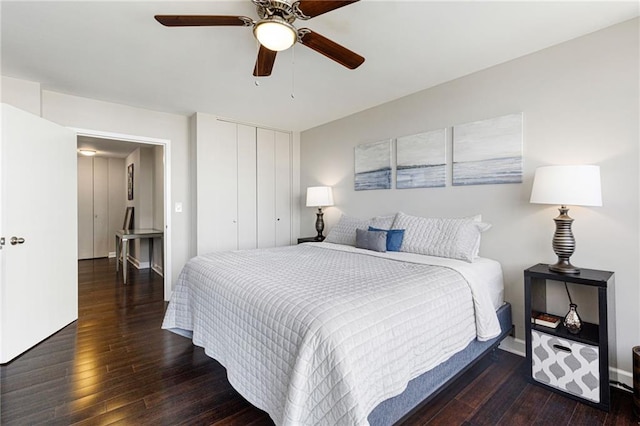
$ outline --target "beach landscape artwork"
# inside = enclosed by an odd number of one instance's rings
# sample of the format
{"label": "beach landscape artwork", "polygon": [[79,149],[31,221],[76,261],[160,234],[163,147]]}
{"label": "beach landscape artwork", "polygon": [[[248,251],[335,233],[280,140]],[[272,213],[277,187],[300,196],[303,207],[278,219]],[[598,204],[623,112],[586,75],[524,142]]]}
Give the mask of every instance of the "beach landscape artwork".
{"label": "beach landscape artwork", "polygon": [[453,185],[502,184],[509,183],[522,183],[523,169],[523,113],[517,113],[495,118],[459,125],[453,127],[453,172],[452,181]]}
{"label": "beach landscape artwork", "polygon": [[391,189],[391,140],[376,142],[358,145],[355,149],[355,174],[354,178],[356,191],[364,190],[387,189]]}
{"label": "beach landscape artwork", "polygon": [[444,187],[446,183],[446,128],[433,131],[397,138],[396,145],[396,189],[435,187]]}

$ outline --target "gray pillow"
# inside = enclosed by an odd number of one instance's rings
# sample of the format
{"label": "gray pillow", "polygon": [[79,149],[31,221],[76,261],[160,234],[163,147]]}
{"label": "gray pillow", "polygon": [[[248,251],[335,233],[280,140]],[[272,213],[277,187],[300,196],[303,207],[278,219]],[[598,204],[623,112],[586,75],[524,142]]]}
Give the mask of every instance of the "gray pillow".
{"label": "gray pillow", "polygon": [[362,229],[356,229],[356,247],[379,252],[386,252],[387,243],[387,239],[386,232],[382,231],[370,231]]}

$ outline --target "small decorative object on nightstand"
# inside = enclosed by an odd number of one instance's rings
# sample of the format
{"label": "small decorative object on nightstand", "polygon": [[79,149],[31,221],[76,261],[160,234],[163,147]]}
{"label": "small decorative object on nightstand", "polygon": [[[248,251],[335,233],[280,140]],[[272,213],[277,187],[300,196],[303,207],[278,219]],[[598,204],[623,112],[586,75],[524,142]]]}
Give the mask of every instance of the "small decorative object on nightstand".
{"label": "small decorative object on nightstand", "polygon": [[560,215],[554,219],[556,227],[552,242],[552,246],[558,258],[558,262],[548,267],[552,271],[565,274],[579,274],[581,270],[570,263],[570,258],[575,249],[575,240],[571,228],[573,220],[568,214],[568,205],[585,206],[602,206],[600,175],[600,167],[593,165],[568,165],[564,166],[548,166],[536,168],[530,202],[535,203],[562,205],[559,209]]}
{"label": "small decorative object on nightstand", "polygon": [[324,226],[322,207],[327,207],[333,205],[332,187],[322,186],[312,187],[307,188],[306,207],[318,207],[317,218],[315,226],[317,232],[316,241],[322,241],[324,238],[322,234]]}
{"label": "small decorative object on nightstand", "polygon": [[[608,411],[610,407],[609,364],[608,349],[610,344],[615,348],[615,331],[612,323],[608,321],[608,300],[614,303],[613,272],[581,268],[580,275],[570,275],[550,271],[548,264],[538,264],[524,270],[525,298],[525,309],[526,353],[529,379],[534,383],[589,405]],[[547,287],[562,283],[597,288],[598,302],[598,324],[580,321],[580,328],[571,330],[572,324],[561,324],[554,328],[539,325],[529,320],[533,312],[547,312]]]}
{"label": "small decorative object on nightstand", "polygon": [[563,324],[571,334],[577,334],[581,331],[582,327],[582,323],[577,311],[577,304],[573,303],[571,296],[568,289],[567,283],[565,282],[565,288],[569,301],[569,311],[566,315],[564,319]]}

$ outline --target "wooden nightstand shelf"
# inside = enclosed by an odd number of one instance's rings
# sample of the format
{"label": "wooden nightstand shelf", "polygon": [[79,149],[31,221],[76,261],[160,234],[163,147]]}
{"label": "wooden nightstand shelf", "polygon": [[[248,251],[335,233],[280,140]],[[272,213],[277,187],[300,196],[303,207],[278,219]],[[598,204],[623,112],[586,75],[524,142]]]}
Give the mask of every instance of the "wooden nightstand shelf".
{"label": "wooden nightstand shelf", "polygon": [[[609,332],[612,327],[608,320],[607,312],[608,298],[613,301],[613,272],[587,269],[581,269],[580,274],[569,275],[556,273],[549,270],[547,264],[538,264],[524,270],[525,292],[525,309],[526,353],[528,368],[528,376],[531,382],[595,407],[608,411],[610,407],[609,364],[609,351],[610,336],[615,339],[615,333]],[[547,312],[546,295],[547,281],[557,281],[561,286],[563,282],[593,287],[597,287],[598,303],[598,324],[583,322],[582,330],[577,334],[572,334],[561,323],[557,329],[531,324],[531,311]],[[565,312],[558,316],[564,316]]]}
{"label": "wooden nightstand shelf", "polygon": [[315,235],[314,237],[302,237],[297,239],[298,244],[308,242],[322,242],[325,238],[323,235],[320,240]]}

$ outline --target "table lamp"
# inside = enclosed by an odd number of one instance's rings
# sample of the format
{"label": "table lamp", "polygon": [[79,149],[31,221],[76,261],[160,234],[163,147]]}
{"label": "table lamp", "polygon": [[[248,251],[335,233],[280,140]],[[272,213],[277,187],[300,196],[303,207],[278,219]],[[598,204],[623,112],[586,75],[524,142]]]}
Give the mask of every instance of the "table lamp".
{"label": "table lamp", "polygon": [[321,242],[324,238],[322,234],[324,226],[322,207],[333,206],[333,201],[332,188],[327,186],[319,186],[315,187],[307,187],[306,206],[309,207],[318,207],[317,217],[315,225],[317,232],[316,240]]}
{"label": "table lamp", "polygon": [[589,165],[565,165],[561,166],[545,166],[536,168],[530,201],[532,203],[560,205],[559,216],[555,218],[556,228],[552,242],[552,246],[558,258],[557,263],[549,266],[549,270],[564,274],[577,274],[581,271],[570,263],[570,257],[575,249],[575,240],[571,228],[573,220],[569,215],[567,205],[586,206],[602,206],[600,172],[599,166]]}

